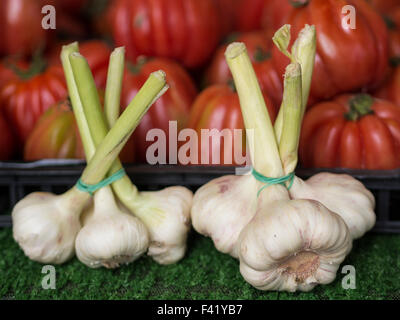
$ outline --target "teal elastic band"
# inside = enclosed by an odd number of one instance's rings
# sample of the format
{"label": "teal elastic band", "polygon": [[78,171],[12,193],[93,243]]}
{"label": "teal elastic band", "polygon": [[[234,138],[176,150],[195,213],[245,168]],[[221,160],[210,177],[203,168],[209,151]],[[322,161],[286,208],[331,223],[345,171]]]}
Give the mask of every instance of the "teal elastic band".
{"label": "teal elastic band", "polygon": [[[282,177],[276,178],[265,177],[265,176],[258,172],[253,168],[252,173],[255,179],[266,184],[258,191],[257,196],[258,197],[261,192],[262,191],[269,186],[280,184],[286,187],[289,191],[292,186],[294,181],[294,179],[295,173],[293,172],[287,175]],[[289,186],[286,186],[286,181],[290,181]]]}
{"label": "teal elastic band", "polygon": [[126,174],[124,169],[121,169],[116,172],[110,176],[96,184],[91,185],[89,184],[84,183],[80,178],[75,186],[81,191],[89,193],[91,196],[96,191],[106,186],[107,186],[120,179]]}

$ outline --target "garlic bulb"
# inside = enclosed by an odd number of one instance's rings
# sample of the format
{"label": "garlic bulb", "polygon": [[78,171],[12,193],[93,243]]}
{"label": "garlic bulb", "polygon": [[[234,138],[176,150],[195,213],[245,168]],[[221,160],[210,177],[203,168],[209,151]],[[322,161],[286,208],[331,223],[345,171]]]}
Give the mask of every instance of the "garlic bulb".
{"label": "garlic bulb", "polygon": [[103,266],[107,268],[114,268],[118,267],[122,264],[127,264],[135,260],[147,251],[149,239],[147,230],[143,223],[128,212],[117,205],[114,196],[110,187],[104,187],[95,193],[93,204],[84,212],[83,220],[83,226],[77,236],[75,244],[76,253],[79,260],[86,265],[92,268],[97,268]]}
{"label": "garlic bulb", "polygon": [[35,261],[43,263],[61,264],[71,258],[74,254],[74,250],[75,238],[81,227],[79,219],[80,213],[90,197],[90,196],[74,188],[59,196],[50,193],[44,192],[35,192],[30,194],[18,202],[13,209],[12,213],[13,227],[13,237],[23,250],[26,256]]}
{"label": "garlic bulb", "polygon": [[176,186],[163,189],[162,191],[148,192],[140,192],[133,204],[133,212],[145,225],[149,231],[150,243],[148,253],[154,260],[161,264],[169,264],[177,262],[184,256],[186,249],[186,241],[188,232],[190,228],[190,211],[193,195],[191,191],[183,187]]}
{"label": "garlic bulb", "polygon": [[239,245],[240,271],[245,280],[257,288],[262,290],[297,291],[309,291],[318,284],[327,284],[334,281],[338,267],[352,247],[352,240],[344,221],[336,214],[332,212],[317,201],[303,200],[279,200],[271,201],[271,195],[277,187],[273,187],[268,192],[264,191],[260,194],[257,213],[250,223],[243,230],[239,239]]}
{"label": "garlic bulb", "polygon": [[374,197],[370,191],[364,187],[362,183],[350,176],[345,174],[334,174],[325,172],[314,175],[306,181],[296,177],[290,192],[290,196],[295,199],[311,199],[319,201],[332,211],[340,215],[347,225],[353,239],[356,239],[361,237],[374,226],[376,218],[374,211],[375,203]]}
{"label": "garlic bulb", "polygon": [[199,233],[212,239],[217,250],[224,253],[227,253],[238,259],[237,245],[237,241],[242,230],[254,216],[257,202],[256,196],[258,182],[250,175],[244,175],[242,176],[224,176],[213,180],[199,188],[194,196],[191,212],[192,223],[195,230]]}

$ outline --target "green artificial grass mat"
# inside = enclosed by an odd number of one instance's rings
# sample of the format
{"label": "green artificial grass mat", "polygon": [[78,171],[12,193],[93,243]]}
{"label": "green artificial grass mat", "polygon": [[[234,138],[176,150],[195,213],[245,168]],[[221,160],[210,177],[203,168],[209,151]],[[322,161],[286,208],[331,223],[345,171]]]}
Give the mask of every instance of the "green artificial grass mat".
{"label": "green artificial grass mat", "polygon": [[[189,238],[188,251],[184,259],[175,265],[161,266],[154,262],[148,256],[144,256],[133,263],[115,270],[99,269],[91,269],[82,264],[75,258],[63,265],[56,267],[56,290],[43,290],[41,284],[44,276],[41,272],[43,266],[28,259],[12,238],[11,228],[0,229],[0,299],[235,299],[319,299],[400,299],[400,235],[390,235],[368,234],[361,239],[354,242],[353,250],[340,267],[335,281],[328,285],[319,286],[309,293],[264,292],[255,289],[245,282],[240,274],[238,261],[227,255],[217,252],[211,240],[192,232]],[[344,276],[341,272],[343,265],[354,265],[356,272],[356,289],[343,289],[341,283]]]}

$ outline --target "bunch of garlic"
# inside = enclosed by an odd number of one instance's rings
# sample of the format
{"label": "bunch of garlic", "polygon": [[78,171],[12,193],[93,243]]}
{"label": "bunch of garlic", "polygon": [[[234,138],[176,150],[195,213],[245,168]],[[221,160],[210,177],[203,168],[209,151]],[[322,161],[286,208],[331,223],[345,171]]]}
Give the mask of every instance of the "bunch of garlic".
{"label": "bunch of garlic", "polygon": [[[212,181],[200,188],[195,194],[191,213],[194,228],[201,234],[211,237],[217,249],[238,258],[240,262],[240,272],[249,283],[262,290],[309,291],[318,284],[326,284],[333,281],[339,266],[351,249],[353,237],[358,236],[371,227],[374,198],[359,182],[340,177],[336,180],[323,176],[324,184],[320,183],[320,176],[316,176],[303,190],[300,186],[301,180],[295,177],[289,192],[290,177],[284,186],[277,184],[266,185],[251,175],[243,176],[226,176]],[[302,87],[306,87],[311,80],[312,68],[309,62],[315,51],[315,28],[306,26],[294,46],[292,61],[285,73],[285,88],[281,116],[274,130],[268,116],[264,111],[265,105],[255,75],[243,44],[237,43],[231,44],[226,51],[226,57],[239,94],[242,112],[246,129],[254,129],[254,150],[250,150],[255,170],[263,175],[272,178],[279,178],[292,171],[287,171],[293,163],[297,163],[297,149],[302,115],[303,93]],[[351,209],[345,208],[345,202],[349,199],[340,194],[347,192],[357,204]],[[305,58],[304,44],[311,47],[311,57]],[[293,56],[297,55],[305,59],[297,61]],[[302,77],[302,69],[306,69],[306,75]],[[313,181],[317,187],[312,188]],[[310,189],[315,193],[312,197]]]}
{"label": "bunch of garlic", "polygon": [[[81,184],[76,185],[62,195],[42,192],[34,192],[19,201],[12,210],[13,237],[30,259],[43,263],[61,264],[71,258],[74,254],[76,245],[81,260],[88,262],[93,258],[92,254],[97,252],[94,266],[99,264],[113,266],[122,262],[131,261],[146,250],[148,245],[148,234],[146,229],[139,220],[122,212],[115,204],[114,196],[110,188],[103,188],[96,194],[92,217],[88,216],[88,221],[81,230],[80,215],[88,204],[91,197],[89,193],[82,190],[82,185],[95,185],[101,182],[143,116],[151,105],[166,89],[165,73],[161,71],[152,73],[138,93],[140,100],[134,99],[121,115],[113,127],[102,140],[96,149],[92,142],[71,65],[73,61],[85,64],[86,68],[78,68],[80,73],[90,73],[86,62],[78,53],[77,42],[63,47],[61,55],[69,92],[86,154],[89,161],[80,179]],[[95,87],[92,91],[86,92],[85,96],[98,96]],[[107,241],[107,248],[99,253],[105,243],[100,241]],[[98,237],[91,237],[94,228]],[[75,241],[79,232],[79,240]]]}
{"label": "bunch of garlic", "polygon": [[[95,198],[93,220],[88,220],[78,237],[76,248],[79,260],[90,266],[99,266],[116,267],[122,262],[130,262],[146,251],[156,261],[161,264],[168,264],[177,262],[184,256],[186,249],[186,241],[190,226],[190,211],[193,195],[191,191],[184,187],[176,186],[153,192],[139,192],[127,175],[112,183],[112,188],[122,207],[132,215],[130,219],[124,214],[118,213],[109,207],[117,208],[114,198],[110,196],[108,208],[101,208],[101,202],[105,206],[104,200],[98,198],[96,193]],[[77,83],[77,90],[81,98],[82,107],[85,111],[87,124],[90,132],[90,137],[94,146],[99,145],[107,134],[109,127],[113,127],[118,116],[120,107],[120,96],[124,65],[124,48],[116,48],[111,55],[105,96],[104,117],[98,95],[86,93],[95,91],[95,83],[90,73],[87,63],[82,59],[78,62],[79,55],[73,62],[72,67]],[[115,243],[107,245],[101,241],[96,246],[96,239],[101,237],[108,239],[114,239]],[[122,166],[118,159],[113,165],[111,172],[120,171]],[[143,98],[140,91],[131,102],[139,101]],[[122,233],[120,227],[124,220],[127,225]],[[86,68],[87,72],[82,74]],[[166,91],[167,87],[160,94]],[[99,248],[104,244],[103,249]],[[107,210],[109,215],[107,220]]]}

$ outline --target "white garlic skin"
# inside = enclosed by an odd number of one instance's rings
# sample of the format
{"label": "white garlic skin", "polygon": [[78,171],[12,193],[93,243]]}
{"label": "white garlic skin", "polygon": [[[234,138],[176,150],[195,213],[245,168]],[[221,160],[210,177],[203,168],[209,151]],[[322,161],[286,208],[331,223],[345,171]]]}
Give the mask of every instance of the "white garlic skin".
{"label": "white garlic skin", "polygon": [[376,220],[376,216],[374,212],[375,204],[375,200],[373,195],[361,182],[347,174],[336,174],[323,172],[315,175],[305,181],[301,180],[297,176],[290,191],[290,196],[295,199],[310,199],[318,201],[325,205],[327,208],[341,216],[346,223],[350,231],[352,238],[356,239],[361,237],[374,226]]}
{"label": "white garlic skin", "polygon": [[197,190],[194,196],[191,212],[192,223],[195,230],[199,233],[212,239],[217,250],[224,253],[227,253],[236,258],[238,257],[237,245],[237,241],[242,230],[254,216],[256,211],[258,184],[252,175],[246,175],[240,176],[228,175],[212,180]]}
{"label": "white garlic skin", "polygon": [[149,231],[150,239],[148,254],[157,262],[161,264],[172,264],[182,259],[186,251],[186,242],[188,233],[190,229],[190,209],[192,205],[193,193],[185,187],[175,186],[158,191],[152,192],[140,192],[135,202],[134,214],[143,222]]}
{"label": "white garlic skin", "polygon": [[94,268],[104,267],[109,268],[116,268],[123,264],[127,264],[134,261],[147,251],[149,243],[149,238],[147,230],[144,224],[137,218],[132,215],[125,209],[118,206],[110,187],[104,187],[95,193],[94,200],[91,206],[86,209],[82,217],[83,226],[77,236],[75,244],[76,253],[79,260],[89,267]]}
{"label": "white garlic skin", "polygon": [[74,251],[75,238],[81,227],[79,217],[82,207],[89,197],[76,197],[75,191],[69,191],[65,194],[60,196],[45,192],[35,192],[30,194],[16,204],[12,211],[13,231],[13,237],[23,250],[26,256],[35,261],[46,264],[60,264],[68,260],[73,257],[75,250]]}
{"label": "white garlic skin", "polygon": [[352,247],[352,240],[348,229],[344,221],[336,214],[330,211],[317,201],[307,200],[298,200],[264,201],[261,196],[259,207],[254,218],[243,230],[239,238],[240,250],[240,271],[245,280],[258,289],[263,290],[276,290],[293,292],[297,290],[308,291],[312,289],[318,284],[328,284],[335,279],[338,267]]}

